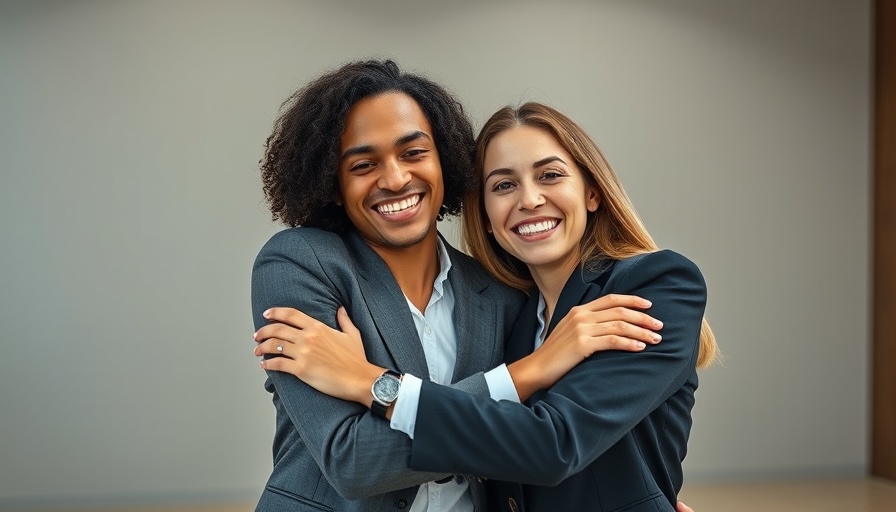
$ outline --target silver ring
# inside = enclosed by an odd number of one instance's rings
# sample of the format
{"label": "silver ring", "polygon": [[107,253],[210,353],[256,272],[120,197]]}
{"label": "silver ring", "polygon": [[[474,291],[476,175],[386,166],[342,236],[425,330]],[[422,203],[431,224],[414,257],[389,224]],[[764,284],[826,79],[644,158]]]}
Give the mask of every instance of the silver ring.
{"label": "silver ring", "polygon": [[282,345],[278,345],[276,348],[278,352],[282,353],[283,349],[283,347]]}

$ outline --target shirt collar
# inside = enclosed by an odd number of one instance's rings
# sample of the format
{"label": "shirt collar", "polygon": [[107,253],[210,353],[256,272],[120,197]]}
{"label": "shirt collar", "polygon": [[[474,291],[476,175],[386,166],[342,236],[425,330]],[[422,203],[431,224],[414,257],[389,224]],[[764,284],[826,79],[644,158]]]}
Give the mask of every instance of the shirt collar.
{"label": "shirt collar", "polygon": [[444,292],[444,286],[448,276],[448,273],[452,266],[448,252],[440,236],[437,239],[437,253],[440,267],[440,271],[434,282],[434,291],[440,298]]}
{"label": "shirt collar", "polygon": [[545,321],[545,315],[546,303],[542,294],[539,292],[539,299],[537,307],[536,316],[538,324],[536,331],[535,348],[538,348],[544,341],[546,328]]}

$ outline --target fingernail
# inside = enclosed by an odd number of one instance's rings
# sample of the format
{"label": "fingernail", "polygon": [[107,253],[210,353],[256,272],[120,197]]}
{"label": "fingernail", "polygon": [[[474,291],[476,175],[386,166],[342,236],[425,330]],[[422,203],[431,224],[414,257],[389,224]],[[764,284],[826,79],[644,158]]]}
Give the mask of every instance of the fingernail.
{"label": "fingernail", "polygon": [[253,332],[253,340],[256,341],[257,341],[257,337],[258,335],[257,330],[254,334]]}
{"label": "fingernail", "polygon": [[269,318],[271,311],[269,308],[268,310],[264,311],[262,315],[265,318]]}
{"label": "fingernail", "polygon": [[648,300],[644,299],[642,299],[642,303],[644,306],[645,307],[650,307],[652,306],[652,302]]}
{"label": "fingernail", "polygon": [[259,363],[259,366],[264,369],[265,367],[265,360],[261,360]]}
{"label": "fingernail", "polygon": [[653,323],[653,326],[656,328],[661,328],[663,327],[663,323],[661,321],[657,320],[656,319]]}
{"label": "fingernail", "polygon": [[637,342],[637,347],[640,349],[644,349],[646,346],[646,344],[642,342]]}
{"label": "fingernail", "polygon": [[652,339],[656,342],[660,342],[662,340],[662,336],[661,335],[657,333],[653,333],[652,335]]}
{"label": "fingernail", "polygon": [[253,350],[253,354],[256,356],[260,355],[259,354],[258,351],[258,347],[256,346]]}

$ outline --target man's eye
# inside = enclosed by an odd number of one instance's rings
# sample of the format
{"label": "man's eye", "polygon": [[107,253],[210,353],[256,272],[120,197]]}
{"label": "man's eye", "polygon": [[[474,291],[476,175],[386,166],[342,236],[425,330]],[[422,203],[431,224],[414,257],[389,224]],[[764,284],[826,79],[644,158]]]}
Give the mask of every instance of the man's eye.
{"label": "man's eye", "polygon": [[353,172],[358,171],[362,171],[370,169],[374,164],[370,162],[360,162],[350,167],[349,171]]}

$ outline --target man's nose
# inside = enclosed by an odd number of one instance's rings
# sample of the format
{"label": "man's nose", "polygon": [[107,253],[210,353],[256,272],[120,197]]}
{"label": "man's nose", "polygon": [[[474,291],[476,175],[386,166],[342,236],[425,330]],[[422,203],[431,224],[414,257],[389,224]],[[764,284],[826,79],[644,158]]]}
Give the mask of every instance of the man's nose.
{"label": "man's nose", "polygon": [[395,191],[401,190],[405,186],[411,181],[411,175],[404,167],[394,160],[383,162],[380,176],[377,184],[381,189]]}

